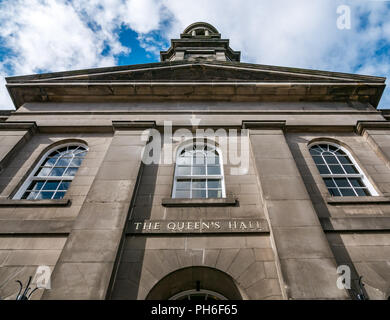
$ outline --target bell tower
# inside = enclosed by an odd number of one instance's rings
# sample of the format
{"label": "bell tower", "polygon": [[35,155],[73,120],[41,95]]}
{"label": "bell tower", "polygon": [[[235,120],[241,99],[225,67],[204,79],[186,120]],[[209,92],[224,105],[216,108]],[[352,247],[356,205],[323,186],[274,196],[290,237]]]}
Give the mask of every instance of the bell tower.
{"label": "bell tower", "polygon": [[221,39],[221,35],[215,27],[205,22],[196,22],[187,27],[180,36],[180,39],[171,39],[171,47],[166,51],[161,51],[160,54],[161,61],[178,61],[182,60],[195,61],[231,61],[240,62],[240,52],[232,50],[229,46],[229,39]]}

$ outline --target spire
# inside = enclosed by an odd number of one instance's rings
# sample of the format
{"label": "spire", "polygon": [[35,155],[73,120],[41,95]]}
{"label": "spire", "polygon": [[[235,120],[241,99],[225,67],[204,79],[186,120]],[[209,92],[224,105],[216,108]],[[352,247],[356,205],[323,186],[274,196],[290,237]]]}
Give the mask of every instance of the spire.
{"label": "spire", "polygon": [[197,61],[233,61],[240,62],[240,51],[233,51],[229,46],[229,40],[225,39],[221,39],[221,35],[216,28],[209,24],[204,22],[196,22],[187,27],[180,36],[180,39],[171,39],[171,47],[166,51],[161,51],[160,54],[161,61],[176,61],[180,60]]}

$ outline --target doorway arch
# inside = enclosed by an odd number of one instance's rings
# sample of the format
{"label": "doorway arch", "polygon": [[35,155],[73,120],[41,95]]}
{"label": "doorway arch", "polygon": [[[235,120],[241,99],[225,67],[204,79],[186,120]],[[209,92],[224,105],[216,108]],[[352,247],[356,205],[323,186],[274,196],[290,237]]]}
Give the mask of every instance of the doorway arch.
{"label": "doorway arch", "polygon": [[214,300],[221,300],[225,299],[230,300],[242,300],[243,298],[238,287],[232,277],[220,270],[208,267],[187,267],[175,271],[169,274],[159,281],[150,291],[146,298],[148,300],[174,300],[189,297],[191,300],[191,295],[195,298],[210,298]]}

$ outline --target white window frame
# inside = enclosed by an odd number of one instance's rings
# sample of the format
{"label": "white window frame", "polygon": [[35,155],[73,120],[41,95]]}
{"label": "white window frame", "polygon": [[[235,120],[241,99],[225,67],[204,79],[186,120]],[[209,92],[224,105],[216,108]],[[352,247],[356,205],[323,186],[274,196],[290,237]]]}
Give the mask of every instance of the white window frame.
{"label": "white window frame", "polygon": [[[340,145],[336,143],[331,142],[324,140],[326,141],[317,141],[309,144],[308,147],[309,152],[312,147],[318,145],[324,144],[333,146],[343,151],[348,157],[351,161],[355,168],[357,169],[358,173],[354,174],[320,174],[322,178],[360,178],[365,186],[369,191],[372,196],[380,196],[376,190],[364,173],[364,172],[358,164],[352,155],[349,150]],[[326,160],[325,163],[330,173],[331,171]],[[314,162],[312,155],[310,154],[313,161]],[[318,171],[318,168],[316,163],[316,167]],[[324,185],[325,183],[324,179],[323,181]]]}
{"label": "white window frame", "polygon": [[[53,180],[51,181],[66,180],[73,181],[75,176],[46,176],[42,177],[38,176],[35,176],[35,174],[39,169],[41,165],[47,158],[50,154],[59,149],[70,146],[79,147],[84,147],[88,153],[88,148],[85,144],[76,142],[68,143],[61,144],[50,149],[42,155],[39,161],[24,182],[19,188],[19,189],[13,197],[12,199],[17,200],[21,200],[28,187],[29,187],[34,180],[47,180],[45,181]],[[66,189],[65,193],[68,191]]]}
{"label": "white window frame", "polygon": [[[228,300],[226,297],[219,293],[214,291],[202,289],[198,290],[194,289],[190,289],[192,290],[183,291],[176,294],[167,300],[178,300],[178,299],[183,297],[192,295],[197,294],[202,294],[206,296],[206,298],[209,296],[214,296],[218,298],[220,300]],[[189,301],[191,301],[190,298]]]}
{"label": "white window frame", "polygon": [[[223,158],[221,149],[215,145],[210,143],[204,142],[200,142],[192,141],[183,145],[177,150],[175,160],[175,167],[173,189],[172,194],[172,198],[176,198],[176,188],[177,180],[184,179],[190,180],[195,179],[205,180],[212,179],[219,179],[221,182],[222,198],[226,198],[226,194],[223,163]],[[183,176],[178,174],[178,165],[177,160],[183,150],[189,147],[190,145],[203,146],[208,146],[214,149],[218,153],[220,170],[221,174],[217,175],[187,175]],[[191,190],[191,198],[182,198],[185,199],[198,199],[192,197],[192,187]],[[199,199],[219,199],[217,198],[212,198],[207,197]],[[208,191],[208,187],[206,182],[206,191]],[[191,169],[193,164],[191,159]]]}

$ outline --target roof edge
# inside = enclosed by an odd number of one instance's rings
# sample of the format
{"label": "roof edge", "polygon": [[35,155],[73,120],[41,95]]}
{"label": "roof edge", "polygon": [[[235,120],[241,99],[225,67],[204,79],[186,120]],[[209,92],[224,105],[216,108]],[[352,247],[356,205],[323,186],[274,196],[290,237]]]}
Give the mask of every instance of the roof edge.
{"label": "roof edge", "polygon": [[368,82],[380,82],[385,83],[387,78],[383,77],[367,75],[348,73],[311,69],[298,68],[267,65],[249,63],[225,61],[194,62],[184,61],[165,61],[163,62],[158,62],[143,64],[139,64],[118,66],[83,69],[35,74],[5,77],[7,83],[15,83],[49,79],[50,78],[60,78],[62,77],[83,75],[104,73],[111,72],[141,69],[145,69],[163,66],[192,65],[220,65],[242,67],[246,67],[256,69],[261,69],[275,71],[283,71],[300,74],[307,74],[327,76],[331,76],[348,77]]}

